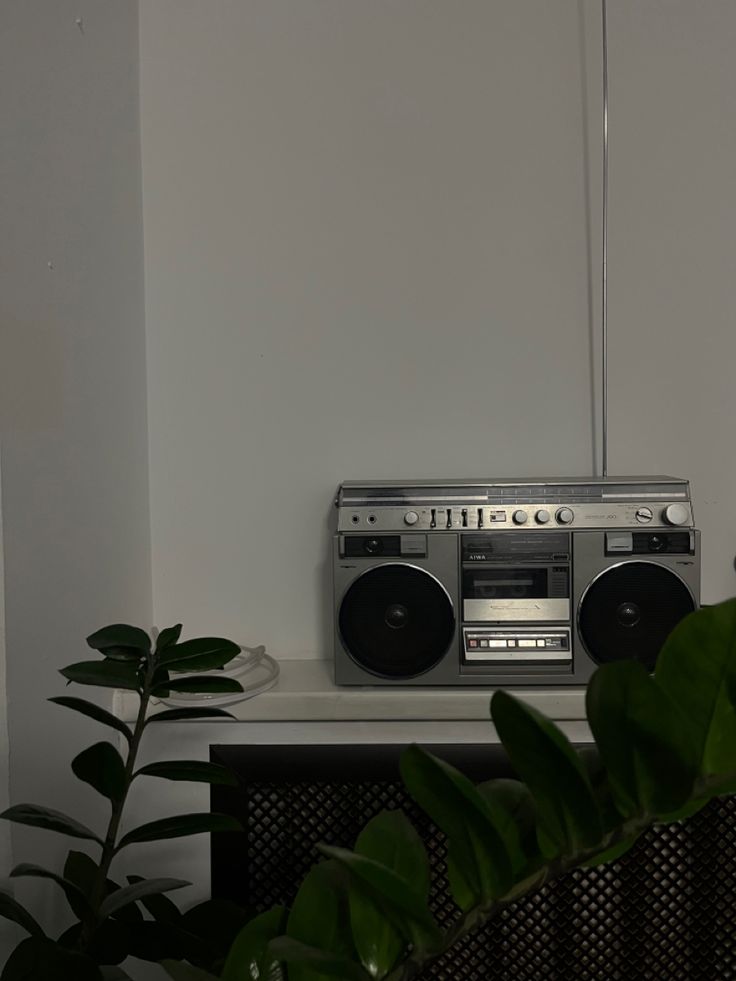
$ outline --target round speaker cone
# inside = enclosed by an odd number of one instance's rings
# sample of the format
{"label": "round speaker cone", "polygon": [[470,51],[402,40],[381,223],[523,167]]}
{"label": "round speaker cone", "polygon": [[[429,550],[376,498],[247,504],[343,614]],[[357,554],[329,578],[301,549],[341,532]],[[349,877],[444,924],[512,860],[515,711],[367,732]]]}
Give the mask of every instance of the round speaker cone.
{"label": "round speaker cone", "polygon": [[412,566],[397,563],[378,566],[361,575],[348,589],[341,603],[339,614],[339,629],[345,649],[357,663],[371,673],[388,678],[410,678],[425,672],[435,665],[447,651],[454,633],[455,620],[451,601],[439,582],[427,572]]}
{"label": "round speaker cone", "polygon": [[579,612],[579,627],[582,640],[591,657],[598,663],[634,659],[640,661],[649,671],[653,670],[659,652],[666,638],[679,621],[696,608],[691,594],[680,578],[673,572],[655,563],[631,561],[605,571],[591,584],[582,599]]}

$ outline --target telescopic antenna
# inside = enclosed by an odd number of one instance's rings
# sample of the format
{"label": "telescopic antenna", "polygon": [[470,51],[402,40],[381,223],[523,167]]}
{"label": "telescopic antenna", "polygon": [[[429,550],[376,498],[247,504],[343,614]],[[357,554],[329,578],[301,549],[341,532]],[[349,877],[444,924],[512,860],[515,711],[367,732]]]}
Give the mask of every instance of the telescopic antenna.
{"label": "telescopic antenna", "polygon": [[602,0],[602,76],[603,98],[603,178],[602,201],[602,306],[601,315],[602,337],[602,415],[601,419],[602,437],[602,475],[605,479],[608,474],[608,366],[607,362],[608,332],[607,258],[608,246],[608,63],[607,24],[607,0]]}

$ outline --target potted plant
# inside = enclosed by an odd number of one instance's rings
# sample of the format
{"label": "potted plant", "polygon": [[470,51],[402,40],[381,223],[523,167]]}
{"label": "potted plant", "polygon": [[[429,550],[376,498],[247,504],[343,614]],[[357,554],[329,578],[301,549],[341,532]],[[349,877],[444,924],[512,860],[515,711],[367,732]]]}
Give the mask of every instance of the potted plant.
{"label": "potted plant", "polygon": [[60,672],[71,683],[135,691],[139,699],[137,718],[132,729],[101,706],[76,696],[60,696],[49,700],[88,717],[116,732],[124,743],[124,755],[109,741],[99,741],[76,756],[71,765],[75,777],[90,785],[110,803],[108,826],[99,834],[68,815],[34,804],[16,804],[0,815],[4,819],[66,835],[91,845],[94,853],[71,848],[61,873],[26,862],[14,867],[12,877],[32,876],[49,880],[63,891],[75,922],[58,937],[48,937],[31,913],[12,897],[0,892],[0,915],[21,925],[29,934],[10,955],[2,974],[2,981],[98,981],[102,978],[128,978],[119,965],[130,955],[155,962],[165,957],[184,958],[191,963],[217,969],[230,941],[247,919],[247,913],[226,902],[206,902],[182,914],[166,894],[189,884],[179,878],[147,878],[130,875],[124,885],[112,878],[115,857],[135,844],[206,832],[240,829],[239,823],[231,816],[208,813],[174,815],[121,833],[121,823],[132,782],[147,778],[233,784],[236,778],[224,767],[203,761],[160,761],[136,768],[140,744],[147,727],[167,721],[230,715],[224,709],[205,707],[176,708],[147,715],[151,699],[175,692],[223,693],[243,691],[237,680],[205,673],[226,665],[241,652],[238,645],[226,639],[206,637],[180,641],[181,624],[161,631],[154,640],[139,627],[118,624],[102,628],[86,639],[99,658],[69,665]]}

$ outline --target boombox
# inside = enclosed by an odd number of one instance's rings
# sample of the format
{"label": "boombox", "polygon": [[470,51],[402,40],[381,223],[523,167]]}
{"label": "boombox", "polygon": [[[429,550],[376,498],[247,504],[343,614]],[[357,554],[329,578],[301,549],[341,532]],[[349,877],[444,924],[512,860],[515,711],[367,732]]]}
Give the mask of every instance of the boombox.
{"label": "boombox", "polygon": [[670,477],[609,477],[513,481],[344,482],[337,495],[338,520],[333,552],[335,653],[335,681],[341,685],[504,686],[556,686],[584,684],[597,665],[621,659],[636,659],[651,671],[665,638],[680,619],[698,607],[700,583],[699,532],[695,530],[688,481]]}

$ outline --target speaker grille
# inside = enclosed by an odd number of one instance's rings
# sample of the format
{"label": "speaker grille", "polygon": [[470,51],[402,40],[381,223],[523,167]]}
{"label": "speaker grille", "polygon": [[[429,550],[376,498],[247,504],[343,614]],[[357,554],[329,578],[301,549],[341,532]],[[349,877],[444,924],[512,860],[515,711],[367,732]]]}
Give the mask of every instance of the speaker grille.
{"label": "speaker grille", "polygon": [[454,618],[452,604],[446,592],[434,577],[422,569],[400,563],[391,563],[372,568],[358,578],[347,591],[340,606],[339,627],[343,644],[352,658],[366,670],[383,677],[406,678],[421,674],[436,664],[448,649],[454,633]]}
{"label": "speaker grille", "polygon": [[[713,803],[683,825],[670,825],[650,830],[625,857],[608,866],[577,871],[510,906],[495,922],[467,938],[420,976],[425,981],[722,981],[736,979],[736,797]],[[446,927],[459,914],[444,886],[445,838],[413,803],[398,780],[361,779],[359,764],[353,779],[315,780],[247,779],[233,810],[245,824],[246,835],[226,835],[227,847],[213,847],[213,892],[264,910],[279,902],[289,905],[303,876],[319,857],[315,844],[323,841],[351,848],[364,823],[384,808],[404,808],[425,841],[433,871],[430,905],[440,924]],[[292,749],[282,748],[286,758]]]}
{"label": "speaker grille", "polygon": [[598,663],[634,658],[652,670],[664,641],[678,622],[695,609],[692,596],[680,578],[672,571],[654,562],[632,561],[608,569],[592,583],[582,598],[579,613],[580,635],[589,654]]}

